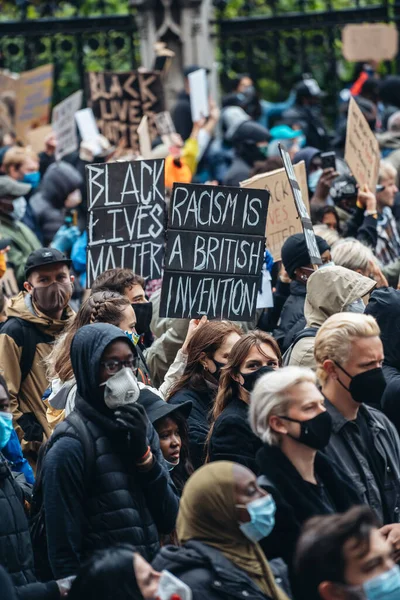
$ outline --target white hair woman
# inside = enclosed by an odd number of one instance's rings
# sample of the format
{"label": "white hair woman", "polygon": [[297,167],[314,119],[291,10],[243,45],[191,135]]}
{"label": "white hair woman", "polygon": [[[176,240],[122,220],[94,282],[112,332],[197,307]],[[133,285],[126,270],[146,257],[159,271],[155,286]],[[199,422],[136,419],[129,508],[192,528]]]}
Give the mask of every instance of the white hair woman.
{"label": "white hair woman", "polygon": [[387,287],[388,283],[384,275],[381,270],[377,261],[373,254],[372,250],[354,238],[346,238],[334,244],[331,251],[332,259],[335,264],[357,272],[367,277],[372,277],[377,283],[377,287]]}
{"label": "white hair woman", "polygon": [[310,517],[344,511],[362,501],[350,479],[320,451],[329,443],[332,427],[331,419],[324,405],[324,398],[316,386],[316,376],[309,368],[287,367],[263,376],[258,380],[251,395],[250,408],[250,422],[252,430],[264,444],[257,454],[257,464],[259,473],[264,476],[262,485],[273,495],[277,505],[276,524],[273,534],[265,541],[264,549],[268,557],[280,555],[287,561],[291,561],[302,524]]}

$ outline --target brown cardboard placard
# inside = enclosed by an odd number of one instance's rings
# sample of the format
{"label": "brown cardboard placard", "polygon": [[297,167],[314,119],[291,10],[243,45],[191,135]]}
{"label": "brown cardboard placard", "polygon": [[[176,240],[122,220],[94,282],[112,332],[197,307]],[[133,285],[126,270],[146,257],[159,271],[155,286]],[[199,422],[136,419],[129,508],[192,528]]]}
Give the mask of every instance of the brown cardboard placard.
{"label": "brown cardboard placard", "polygon": [[16,280],[15,273],[13,268],[8,267],[2,278],[0,280],[0,285],[2,286],[3,292],[6,298],[11,298],[18,295],[19,291],[18,285]]}
{"label": "brown cardboard placard", "polygon": [[344,27],[342,33],[343,55],[346,60],[353,62],[374,60],[378,62],[385,60],[390,60],[397,56],[398,50],[398,30],[394,24],[380,23],[367,23],[363,24],[349,24]]}
{"label": "brown cardboard placard", "polygon": [[27,132],[31,129],[43,126],[49,123],[50,108],[52,101],[53,79],[53,64],[48,64],[30,71],[23,72],[18,79],[16,85],[16,101],[15,126],[17,137],[23,141],[26,141]]}
{"label": "brown cardboard placard", "polygon": [[51,125],[46,125],[30,130],[26,134],[26,138],[27,144],[31,147],[34,152],[38,153],[42,152],[45,148],[45,140],[47,136],[51,134],[53,130]]}
{"label": "brown cardboard placard", "polygon": [[[288,237],[297,233],[302,233],[303,229],[301,221],[298,215],[291,190],[289,181],[284,168],[267,173],[258,175],[241,183],[241,187],[260,189],[267,189],[270,193],[270,198],[267,219],[266,235],[267,241],[267,245],[275,261],[281,260],[281,249],[283,244]],[[293,167],[301,189],[303,199],[309,212],[309,203],[308,194],[307,177],[304,160]]]}
{"label": "brown cardboard placard", "polygon": [[355,100],[351,97],[349,105],[347,124],[347,129],[345,151],[345,160],[357,182],[361,186],[367,184],[369,189],[374,193],[378,179],[379,165],[381,156],[380,153],[379,144],[366,119],[362,113]]}

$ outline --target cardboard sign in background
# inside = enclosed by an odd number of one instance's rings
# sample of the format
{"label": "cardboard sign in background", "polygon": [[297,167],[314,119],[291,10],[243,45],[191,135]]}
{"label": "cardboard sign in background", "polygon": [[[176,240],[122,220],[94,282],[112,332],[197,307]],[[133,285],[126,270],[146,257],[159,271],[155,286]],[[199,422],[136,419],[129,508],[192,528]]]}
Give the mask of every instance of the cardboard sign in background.
{"label": "cardboard sign in background", "polygon": [[[267,190],[270,194],[266,231],[267,245],[275,261],[281,260],[281,249],[283,244],[288,237],[297,233],[303,233],[303,228],[294,203],[289,181],[284,168],[267,173],[258,175],[241,183],[242,187]],[[309,212],[309,207],[307,177],[304,160],[293,167],[302,192],[303,199]]]}
{"label": "cardboard sign in background", "polygon": [[391,60],[398,55],[398,31],[394,24],[375,23],[367,24],[358,24],[346,25],[342,32],[343,55],[346,60],[353,62],[374,60],[376,61]]}
{"label": "cardboard sign in background", "polygon": [[75,151],[78,147],[78,138],[76,128],[75,115],[81,107],[83,94],[81,89],[70,96],[53,108],[52,117],[52,125],[57,141],[57,145],[55,155],[56,160],[60,160],[65,156]]}
{"label": "cardboard sign in background", "polygon": [[86,74],[86,81],[89,101],[89,105],[92,109],[100,132],[114,145],[118,146],[121,140],[127,149],[139,150],[139,142],[137,130],[144,114],[148,117],[150,138],[154,139],[157,135],[155,120],[155,114],[164,110],[164,98],[162,82],[159,73],[151,72],[141,72],[133,71],[124,73],[100,72],[90,72]]}
{"label": "cardboard sign in background", "polygon": [[16,82],[16,102],[15,123],[16,133],[18,138],[24,141],[27,139],[27,132],[31,129],[48,124],[52,99],[53,81],[53,65],[49,64],[33,70],[22,73]]}
{"label": "cardboard sign in background", "polygon": [[51,125],[44,125],[46,126],[39,127],[31,130],[27,132],[26,136],[27,144],[31,147],[34,152],[39,153],[43,151],[45,147],[45,139],[51,134],[53,130]]}
{"label": "cardboard sign in background", "polygon": [[269,193],[261,190],[175,183],[172,195],[163,281],[160,304],[160,316],[175,318],[193,318],[206,314],[209,319],[220,318],[249,321],[254,317],[258,292],[260,288],[265,242],[265,232]]}
{"label": "cardboard sign in background", "polygon": [[357,182],[361,186],[367,184],[369,189],[374,193],[377,184],[378,178],[380,160],[381,156],[378,142],[368,123],[353,97],[349,104],[345,151],[345,160]]}
{"label": "cardboard sign in background", "polygon": [[126,267],[145,278],[156,279],[161,278],[165,233],[165,203],[164,160],[151,160],[147,161],[121,162],[86,165],[86,176],[88,199],[88,220],[87,229],[88,237],[87,260],[87,287],[90,287],[96,277],[109,268]]}

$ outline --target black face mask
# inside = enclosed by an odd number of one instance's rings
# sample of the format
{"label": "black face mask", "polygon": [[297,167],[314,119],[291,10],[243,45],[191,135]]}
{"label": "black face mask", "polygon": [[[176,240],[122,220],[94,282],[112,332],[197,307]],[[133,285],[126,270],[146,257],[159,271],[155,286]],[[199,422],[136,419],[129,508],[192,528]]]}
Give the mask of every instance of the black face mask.
{"label": "black face mask", "polygon": [[273,367],[264,366],[259,369],[250,373],[244,374],[240,373],[244,380],[243,387],[245,389],[250,393],[253,389],[257,380],[263,375],[274,371]]}
{"label": "black face mask", "polygon": [[136,315],[136,331],[140,336],[150,331],[150,327],[152,316],[153,308],[151,302],[144,303],[135,303],[131,305],[134,310]]}
{"label": "black face mask", "polygon": [[227,365],[225,364],[215,360],[216,359],[211,359],[214,364],[216,368],[216,372],[210,374],[216,379],[219,380],[220,378],[221,373],[221,369]]}
{"label": "black face mask", "polygon": [[300,437],[296,438],[290,434],[286,434],[293,439],[307,446],[316,450],[321,450],[325,448],[329,442],[332,430],[332,420],[328,412],[326,411],[313,418],[305,421],[302,421],[279,415],[279,418],[289,421],[299,423],[301,427]]}
{"label": "black face mask", "polygon": [[382,368],[371,369],[354,376],[352,376],[340,365],[335,361],[336,366],[346,374],[351,380],[349,388],[348,388],[338,379],[341,386],[348,391],[349,391],[354,401],[361,404],[367,399],[374,404],[380,405],[382,397],[386,387],[386,382],[383,373]]}

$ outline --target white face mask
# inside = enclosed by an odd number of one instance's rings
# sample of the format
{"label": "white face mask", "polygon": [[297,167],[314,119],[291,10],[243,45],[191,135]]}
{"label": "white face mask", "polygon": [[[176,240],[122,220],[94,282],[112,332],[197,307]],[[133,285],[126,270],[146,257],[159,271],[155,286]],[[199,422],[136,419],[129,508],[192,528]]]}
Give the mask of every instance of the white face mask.
{"label": "white face mask", "polygon": [[10,214],[10,217],[14,220],[22,220],[25,215],[26,210],[27,206],[27,202],[25,198],[21,196],[13,201],[13,210]]}
{"label": "white face mask", "polygon": [[128,404],[135,403],[138,399],[140,395],[140,389],[136,378],[131,369],[124,366],[120,371],[113,375],[104,383],[100,386],[105,386],[104,399],[105,404],[109,409],[114,410],[121,406]]}
{"label": "white face mask", "polygon": [[157,591],[156,598],[160,600],[170,600],[172,596],[176,597],[177,595],[182,600],[192,600],[192,592],[189,586],[173,575],[173,574],[166,570],[162,571],[162,572]]}

